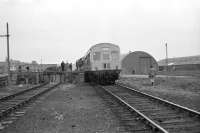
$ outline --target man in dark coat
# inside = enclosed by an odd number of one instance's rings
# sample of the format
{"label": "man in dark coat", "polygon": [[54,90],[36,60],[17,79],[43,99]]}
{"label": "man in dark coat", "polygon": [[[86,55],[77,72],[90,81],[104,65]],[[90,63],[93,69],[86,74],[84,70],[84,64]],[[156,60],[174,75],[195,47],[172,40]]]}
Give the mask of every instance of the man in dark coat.
{"label": "man in dark coat", "polygon": [[63,60],[61,63],[61,71],[64,71],[65,69],[65,64]]}
{"label": "man in dark coat", "polygon": [[154,86],[155,82],[154,84],[156,75],[156,70],[151,64],[149,72],[149,76],[151,83],[152,86]]}

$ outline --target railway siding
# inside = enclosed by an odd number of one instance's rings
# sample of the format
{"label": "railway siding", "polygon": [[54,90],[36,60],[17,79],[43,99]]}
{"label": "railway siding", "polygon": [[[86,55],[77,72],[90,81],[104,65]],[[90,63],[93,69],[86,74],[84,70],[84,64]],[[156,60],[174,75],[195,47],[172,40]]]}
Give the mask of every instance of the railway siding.
{"label": "railway siding", "polygon": [[17,117],[20,116],[24,114],[24,111],[22,111],[23,113],[16,111],[24,107],[29,103],[43,94],[51,90],[59,85],[61,83],[50,84],[44,83],[46,84],[39,85],[35,87],[28,89],[22,91],[8,96],[4,97],[0,99],[0,129],[3,129],[8,126],[8,124],[13,122],[12,119],[10,119],[14,113],[15,115],[13,116]]}
{"label": "railway siding", "polygon": [[140,92],[129,87],[128,88],[123,86],[110,86],[106,88],[109,91],[119,99],[123,100],[127,105],[134,108],[137,113],[143,115],[144,119],[149,119],[148,121],[152,124],[162,128],[164,131],[162,132],[175,132],[179,131],[182,132],[186,132],[190,131],[190,133],[200,132],[200,113],[196,111],[174,104],[165,100],[161,100],[160,98],[156,98],[144,93]]}

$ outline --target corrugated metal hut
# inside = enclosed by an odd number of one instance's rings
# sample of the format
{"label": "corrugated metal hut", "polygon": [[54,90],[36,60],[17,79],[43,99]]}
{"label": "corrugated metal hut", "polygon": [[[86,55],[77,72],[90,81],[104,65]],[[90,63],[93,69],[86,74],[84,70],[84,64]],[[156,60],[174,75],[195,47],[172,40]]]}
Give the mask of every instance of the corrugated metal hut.
{"label": "corrugated metal hut", "polygon": [[127,55],[122,59],[121,64],[122,72],[120,73],[125,74],[148,74],[149,72],[150,66],[152,65],[157,71],[158,69],[158,65],[156,60],[149,54],[145,52],[141,51],[134,51],[136,52],[132,52]]}

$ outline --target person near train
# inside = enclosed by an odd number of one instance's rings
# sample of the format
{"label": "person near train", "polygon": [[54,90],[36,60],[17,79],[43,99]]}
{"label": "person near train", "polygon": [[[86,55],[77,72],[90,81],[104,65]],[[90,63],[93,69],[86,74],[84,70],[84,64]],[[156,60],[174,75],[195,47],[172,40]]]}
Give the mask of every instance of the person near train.
{"label": "person near train", "polygon": [[151,64],[149,71],[149,78],[152,86],[156,85],[155,84],[156,70]]}

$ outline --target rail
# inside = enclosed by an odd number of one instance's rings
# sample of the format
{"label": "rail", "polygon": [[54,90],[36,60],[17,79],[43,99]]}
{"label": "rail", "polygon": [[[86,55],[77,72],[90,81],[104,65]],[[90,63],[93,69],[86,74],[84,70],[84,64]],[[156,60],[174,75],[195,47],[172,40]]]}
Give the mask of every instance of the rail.
{"label": "rail", "polygon": [[165,100],[161,98],[155,96],[142,92],[130,87],[126,86],[125,85],[120,83],[116,83],[116,85],[118,85],[122,87],[124,87],[128,89],[136,92],[149,97],[160,102],[162,102],[170,106],[172,106],[180,109],[190,113],[193,115],[200,117],[200,112],[196,111],[192,109],[190,109],[186,107],[179,105],[175,103],[171,102],[167,100]]}
{"label": "rail", "polygon": [[138,110],[133,107],[118,96],[113,93],[112,92],[108,90],[103,87],[102,87],[105,91],[114,97],[119,101],[125,105],[130,109],[136,113],[144,119],[146,123],[147,123],[152,127],[153,131],[159,132],[157,131],[159,131],[163,133],[168,133],[168,131],[167,131],[159,125],[154,122],[149,118],[142,113]]}

